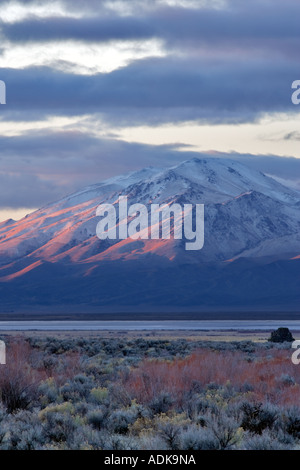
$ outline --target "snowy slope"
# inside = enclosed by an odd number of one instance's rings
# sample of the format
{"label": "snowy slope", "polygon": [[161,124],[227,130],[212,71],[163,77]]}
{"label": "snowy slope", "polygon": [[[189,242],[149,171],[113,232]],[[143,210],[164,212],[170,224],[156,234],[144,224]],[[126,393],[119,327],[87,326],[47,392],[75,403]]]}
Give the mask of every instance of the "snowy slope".
{"label": "snowy slope", "polygon": [[[17,222],[10,220],[0,225],[0,279],[7,280],[17,277],[37,268],[40,262],[86,264],[87,271],[104,261],[115,260],[127,261],[140,259],[151,254],[154,261],[165,259],[185,263],[195,263],[233,260],[242,257],[271,257],[279,259],[288,259],[298,256],[300,251],[300,193],[283,185],[262,173],[253,170],[235,161],[211,158],[212,159],[191,159],[171,168],[163,169],[149,168],[110,179],[83,189],[36,211]],[[183,240],[120,240],[100,241],[96,236],[96,226],[99,219],[94,212],[100,203],[116,203],[120,195],[128,195],[130,205],[137,202],[144,204],[149,208],[151,203],[201,203],[205,205],[205,241],[204,248],[198,252],[186,252]]]}

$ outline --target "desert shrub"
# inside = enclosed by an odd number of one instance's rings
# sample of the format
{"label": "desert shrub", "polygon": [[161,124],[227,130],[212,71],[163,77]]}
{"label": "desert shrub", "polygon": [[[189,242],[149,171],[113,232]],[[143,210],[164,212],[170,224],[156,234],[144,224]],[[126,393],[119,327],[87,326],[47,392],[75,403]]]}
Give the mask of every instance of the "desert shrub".
{"label": "desert shrub", "polygon": [[[255,351],[255,346],[253,342],[249,341],[243,341],[235,343],[236,349],[247,353],[254,353]],[[249,355],[248,356],[249,358]]]}
{"label": "desert shrub", "polygon": [[7,419],[8,415],[7,416],[7,411],[4,406],[0,403],[0,425]]}
{"label": "desert shrub", "polygon": [[139,439],[131,436],[120,435],[118,434],[107,434],[103,444],[103,450],[139,450],[140,448]]}
{"label": "desert shrub", "polygon": [[300,384],[300,369],[295,368],[290,359],[290,343],[274,343],[256,344],[249,342],[229,342],[173,340],[76,338],[35,338],[30,341],[7,341],[8,350],[14,359],[1,369],[0,384],[2,407],[0,402],[0,448],[21,449],[84,449],[129,450],[133,449],[174,450],[185,450],[253,448],[294,448],[300,445],[300,409],[290,405],[298,403]]}
{"label": "desert shrub", "polygon": [[8,417],[7,413],[5,409],[1,404],[0,407],[0,449],[2,449],[5,441],[5,439],[7,432],[7,425]]}
{"label": "desert shrub", "polygon": [[80,354],[78,352],[68,351],[57,356],[57,364],[53,372],[53,376],[58,386],[63,386],[67,382],[72,380],[76,375],[81,373],[82,366]]}
{"label": "desert shrub", "polygon": [[6,439],[5,439],[7,435],[8,431],[7,426],[8,425],[4,423],[0,425],[0,450],[4,450],[7,446],[6,443]]}
{"label": "desert shrub", "polygon": [[284,341],[286,342],[278,343],[272,343],[276,348],[278,350],[286,350],[290,351],[291,345],[292,344],[288,341]]}
{"label": "desert shrub", "polygon": [[211,403],[206,397],[207,396],[201,396],[201,395],[196,398],[194,403],[196,408],[197,414],[201,414],[205,413],[209,410],[213,413],[217,410],[217,406],[216,405]]}
{"label": "desert shrub", "polygon": [[51,337],[47,338],[46,351],[46,352],[51,354],[52,355],[56,355],[61,353],[66,350],[62,346],[62,344],[60,340],[56,338],[49,338]]}
{"label": "desert shrub", "polygon": [[171,407],[174,402],[174,401],[170,393],[166,392],[160,392],[158,396],[153,398],[148,405],[150,409],[151,410],[152,410],[154,414],[166,413]]}
{"label": "desert shrub", "polygon": [[180,448],[180,434],[182,430],[186,430],[191,424],[191,422],[185,413],[177,413],[173,412],[166,414],[156,415],[152,421],[152,426],[155,433],[160,437],[166,448],[172,450],[176,450]]}
{"label": "desert shrub", "polygon": [[18,428],[10,431],[10,435],[9,439],[3,447],[3,449],[8,450],[40,450],[43,448],[44,440],[43,432],[41,427],[27,427],[26,429],[22,429]]}
{"label": "desert shrub", "polygon": [[120,434],[128,434],[129,426],[134,423],[137,418],[137,413],[136,409],[128,408],[126,409],[119,409],[111,413],[111,414],[108,420],[108,427],[113,433]]}
{"label": "desert shrub", "polygon": [[271,334],[268,340],[269,342],[280,343],[288,342],[292,342],[295,340],[294,339],[289,329],[287,328],[281,327],[276,330],[271,332]]}
{"label": "desert shrub", "polygon": [[[209,391],[220,390],[224,400],[230,399],[240,388],[242,383],[248,383],[247,388],[254,392],[257,397],[273,393],[275,389],[276,376],[290,366],[290,361],[280,350],[269,359],[262,356],[261,360],[248,363],[245,359],[246,355],[242,351],[230,352],[219,352],[200,350],[182,359],[175,359],[171,361],[146,360],[141,362],[135,369],[131,370],[130,376],[121,377],[123,388],[128,394],[131,399],[136,398],[138,402],[148,404],[156,400],[161,393],[169,393],[174,401],[173,406],[179,409],[182,405],[188,393],[193,391],[196,383],[198,392],[204,389]],[[284,394],[281,398],[284,402]]]}
{"label": "desert shrub", "polygon": [[218,443],[218,448],[221,450],[231,449],[233,447],[241,440],[241,433],[239,429],[239,423],[233,418],[229,416],[223,411],[215,415],[211,415],[207,421],[207,427],[211,432],[215,439]]}
{"label": "desert shrub", "polygon": [[21,425],[20,423],[16,423],[15,427],[11,427],[9,431],[9,437],[4,447],[7,450],[41,450],[45,443],[45,437],[43,428],[39,425]]}
{"label": "desert shrub", "polygon": [[103,434],[87,425],[83,425],[76,428],[72,434],[72,438],[68,440],[68,450],[102,450],[104,444],[108,439],[108,437],[104,438]]}
{"label": "desert shrub", "polygon": [[243,413],[241,425],[243,429],[249,431],[253,433],[260,434],[267,428],[271,428],[273,427],[278,415],[278,409],[270,404],[254,403],[244,402],[241,406],[242,413]]}
{"label": "desert shrub", "polygon": [[142,434],[138,437],[139,447],[142,450],[168,450],[166,445],[165,443],[158,434],[148,433],[146,434]]}
{"label": "desert shrub", "polygon": [[87,415],[87,423],[93,427],[95,429],[100,430],[104,425],[106,423],[109,416],[109,411],[107,408],[103,407],[102,408],[98,408],[89,412]]}
{"label": "desert shrub", "polygon": [[88,401],[91,403],[99,404],[106,403],[108,399],[109,395],[108,389],[104,387],[95,387],[90,390],[89,398],[88,396]]}
{"label": "desert shrub", "polygon": [[112,338],[113,339],[108,340],[104,340],[102,344],[103,344],[103,349],[107,355],[114,357],[122,357],[123,355],[122,350],[125,345],[124,343]]}
{"label": "desert shrub", "polygon": [[203,394],[192,393],[188,392],[184,397],[183,401],[184,405],[183,408],[186,412],[188,417],[192,420],[196,422],[199,416],[204,414],[209,409],[213,411],[215,408]]}
{"label": "desert shrub", "polygon": [[72,401],[74,402],[85,399],[89,396],[91,390],[94,385],[92,378],[86,376],[82,374],[76,375],[70,380],[61,387],[59,391],[62,396],[64,401]]}
{"label": "desert shrub", "polygon": [[296,406],[295,406],[288,408],[284,411],[282,420],[283,426],[284,431],[288,433],[290,435],[297,439],[300,439],[300,408]]}
{"label": "desert shrub", "polygon": [[178,450],[180,447],[180,436],[181,426],[176,423],[170,421],[168,422],[161,422],[158,427],[158,430],[159,434],[164,442],[165,442],[167,449],[174,450]]}
{"label": "desert shrub", "polygon": [[52,377],[53,374],[58,364],[58,360],[56,356],[54,355],[43,355],[42,361],[42,365],[48,377]]}
{"label": "desert shrub", "polygon": [[135,397],[131,397],[126,388],[124,387],[119,383],[112,383],[114,384],[109,384],[108,391],[109,397],[111,402],[117,407],[127,407],[131,405],[132,398],[136,398]]}
{"label": "desert shrub", "polygon": [[104,368],[103,364],[101,360],[98,361],[97,358],[93,357],[91,361],[90,359],[85,365],[85,374],[89,376],[93,377],[94,381],[96,381],[100,386],[104,386],[105,380],[106,382],[106,376],[104,372]]}
{"label": "desert shrub", "polygon": [[245,382],[238,387],[238,390],[243,393],[251,392],[254,391],[254,387],[251,383],[250,385],[247,381]]}
{"label": "desert shrub", "polygon": [[46,413],[45,417],[44,428],[45,434],[50,442],[53,441],[57,443],[62,443],[68,441],[72,441],[73,435],[76,429],[77,424],[72,416],[68,414],[56,412]]}
{"label": "desert shrub", "polygon": [[26,376],[21,376],[16,377],[11,376],[5,380],[6,381],[1,380],[1,398],[3,403],[7,408],[8,412],[11,413],[19,409],[26,409],[30,407],[33,403],[37,396],[37,392],[35,384],[31,383]]}
{"label": "desert shrub", "polygon": [[182,450],[219,450],[219,441],[214,435],[211,430],[207,429],[200,428],[195,426],[191,426],[187,430],[181,431],[180,436],[180,444],[179,448]]}
{"label": "desert shrub", "polygon": [[19,409],[26,409],[33,406],[38,396],[38,386],[42,376],[38,371],[33,370],[30,364],[30,346],[25,342],[19,341],[8,346],[7,353],[7,365],[1,370],[0,381],[0,396],[3,404],[9,413],[11,413]]}
{"label": "desert shrub", "polygon": [[55,403],[57,401],[59,392],[58,389],[57,385],[53,377],[51,377],[41,382],[38,387],[38,394],[40,398],[41,403],[45,406],[51,403]]}
{"label": "desert shrub", "polygon": [[[243,418],[243,414],[241,410],[241,405],[240,396],[237,396],[237,398],[233,400],[228,402],[224,408],[222,408],[221,412],[223,411],[228,416],[232,418],[238,423],[239,427],[241,427],[241,423]],[[216,415],[220,413],[220,408],[218,411],[213,414],[217,414]]]}
{"label": "desert shrub", "polygon": [[285,444],[276,439],[277,438],[268,431],[264,431],[261,435],[253,435],[246,438],[242,447],[246,450],[267,450],[271,451],[278,450],[289,450],[293,447],[289,444]]}
{"label": "desert shrub", "polygon": [[290,386],[295,385],[295,381],[294,377],[293,377],[288,374],[282,374],[279,380],[280,383],[285,386]]}
{"label": "desert shrub", "polygon": [[86,416],[90,409],[89,404],[83,401],[79,401],[81,402],[74,403],[74,414],[82,417]]}
{"label": "desert shrub", "polygon": [[292,435],[287,433],[281,426],[281,424],[278,419],[278,422],[274,429],[270,430],[271,435],[274,436],[277,441],[285,448],[295,448],[295,446],[299,444],[298,439],[293,437]]}
{"label": "desert shrub", "polygon": [[42,449],[45,442],[45,437],[43,428],[36,415],[30,412],[22,410],[10,416],[6,423],[6,434],[1,444],[1,449],[12,450],[35,450]]}
{"label": "desert shrub", "polygon": [[220,389],[221,387],[221,385],[214,382],[211,382],[206,385],[206,389],[212,391],[216,391]]}
{"label": "desert shrub", "polygon": [[46,419],[48,414],[54,413],[73,414],[74,414],[74,405],[70,402],[62,402],[64,403],[55,404],[51,404],[46,407],[39,412],[39,417],[42,421]]}

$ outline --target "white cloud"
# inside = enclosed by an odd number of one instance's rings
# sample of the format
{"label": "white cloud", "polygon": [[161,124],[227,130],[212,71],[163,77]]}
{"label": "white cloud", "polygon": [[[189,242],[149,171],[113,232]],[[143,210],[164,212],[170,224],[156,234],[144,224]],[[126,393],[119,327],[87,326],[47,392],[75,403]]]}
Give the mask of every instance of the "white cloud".
{"label": "white cloud", "polygon": [[0,121],[0,136],[16,136],[21,135],[30,131],[35,132],[39,130],[45,130],[52,131],[65,129],[69,129],[70,127],[79,126],[81,121],[85,121],[85,116],[74,116],[70,117],[58,116],[52,116],[47,119],[38,121]]}
{"label": "white cloud", "polygon": [[9,209],[4,209],[0,210],[0,222],[9,219],[18,220],[22,218],[28,214],[34,211],[36,209],[29,208],[11,209],[7,208]]}
{"label": "white cloud", "polygon": [[144,126],[136,127],[130,127],[114,130],[111,132],[118,132],[119,138],[128,142],[137,142],[145,144],[168,144],[179,143],[185,145],[190,145],[190,147],[184,147],[184,151],[206,151],[210,150],[222,152],[236,152],[245,153],[250,152],[260,154],[275,154],[281,156],[289,156],[300,157],[298,140],[288,140],[283,138],[286,134],[299,131],[299,115],[284,113],[280,113],[272,115],[265,115],[262,119],[252,123],[246,123],[237,125],[223,124],[213,126],[194,122],[186,122],[179,125],[168,124],[157,127]]}
{"label": "white cloud", "polygon": [[6,42],[2,44],[5,48],[2,55],[0,55],[0,68],[14,68],[18,69],[33,66],[49,66],[57,70],[65,71],[85,75],[89,75],[99,73],[108,73],[114,70],[127,65],[134,60],[150,57],[163,57],[165,53],[162,45],[162,41],[157,39],[135,41],[112,41],[104,44],[100,44],[96,42],[87,44],[72,40],[61,42],[55,42],[27,44],[10,44]]}
{"label": "white cloud", "polygon": [[24,20],[33,16],[44,18],[51,16],[63,17],[64,16],[79,18],[82,16],[79,12],[67,11],[59,1],[55,0],[51,2],[39,2],[26,4],[22,4],[16,1],[12,1],[8,3],[1,6],[0,11],[0,20],[11,23]]}
{"label": "white cloud", "polygon": [[225,0],[158,0],[158,4],[171,6],[174,7],[193,8],[197,9],[202,8],[211,8],[216,9],[223,8],[227,5]]}

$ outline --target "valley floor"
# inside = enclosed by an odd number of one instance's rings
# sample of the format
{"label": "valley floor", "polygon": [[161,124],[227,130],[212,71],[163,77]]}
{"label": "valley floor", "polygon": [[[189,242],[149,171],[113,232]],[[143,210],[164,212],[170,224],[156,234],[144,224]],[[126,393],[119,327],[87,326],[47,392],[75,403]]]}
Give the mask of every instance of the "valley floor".
{"label": "valley floor", "polygon": [[[1,395],[0,414],[0,449],[21,450],[56,449],[136,450],[218,450],[223,449],[266,450],[300,449],[300,366],[291,362],[293,350],[290,343],[275,344],[267,341],[270,331],[145,331],[109,332],[105,331],[11,332],[0,333],[0,339],[6,343],[6,365],[1,365],[0,384]],[[294,339],[300,339],[300,332],[293,332]]]}

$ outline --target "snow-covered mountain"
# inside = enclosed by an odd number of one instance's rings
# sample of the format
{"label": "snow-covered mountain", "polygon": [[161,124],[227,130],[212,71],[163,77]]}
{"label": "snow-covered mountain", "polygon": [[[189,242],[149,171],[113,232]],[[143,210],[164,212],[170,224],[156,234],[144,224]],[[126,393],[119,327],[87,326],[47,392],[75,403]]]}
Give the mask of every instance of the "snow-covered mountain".
{"label": "snow-covered mountain", "polygon": [[[64,279],[59,281],[69,290],[68,282],[74,283],[74,278],[94,282],[96,274],[105,268],[113,276],[113,269],[126,269],[134,263],[155,277],[158,270],[171,268],[178,273],[173,285],[180,284],[182,271],[188,280],[187,270],[198,270],[199,276],[210,266],[222,271],[229,264],[234,265],[233,270],[245,260],[253,266],[267,266],[270,270],[270,263],[290,262],[294,273],[295,266],[299,270],[300,238],[300,193],[281,184],[270,177],[249,168],[238,162],[224,159],[211,158],[189,160],[168,169],[149,168],[112,178],[84,189],[46,206],[18,221],[9,220],[0,224],[0,281],[3,292],[18,279],[21,291],[26,284],[27,291],[35,297],[34,289],[41,289],[41,284],[62,275]],[[184,240],[133,240],[129,238],[124,240],[99,240],[96,234],[97,221],[96,210],[99,204],[108,203],[117,204],[120,195],[128,197],[129,204],[140,203],[150,208],[151,203],[164,204],[180,203],[204,204],[205,218],[205,240],[203,250],[186,252]],[[111,304],[112,298],[122,303],[122,299],[117,300],[120,286],[113,287],[106,301]],[[151,291],[157,283],[151,279],[149,290],[144,286],[147,298],[155,301]],[[56,296],[56,302],[64,302],[63,295]],[[80,295],[74,293],[74,302],[80,301]],[[212,287],[219,274],[211,278]],[[132,277],[132,292],[134,292],[134,275]],[[164,301],[168,301],[169,286]],[[95,303],[98,295],[92,293]]]}

